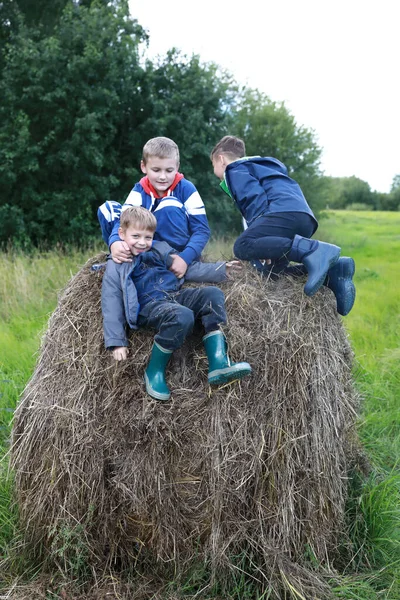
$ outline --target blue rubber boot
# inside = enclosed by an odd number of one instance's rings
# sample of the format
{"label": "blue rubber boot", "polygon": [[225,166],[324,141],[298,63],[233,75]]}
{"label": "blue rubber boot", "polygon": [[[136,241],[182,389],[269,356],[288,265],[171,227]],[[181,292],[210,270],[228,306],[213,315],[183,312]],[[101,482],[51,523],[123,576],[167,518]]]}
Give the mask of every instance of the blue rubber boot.
{"label": "blue rubber boot", "polygon": [[145,384],[147,393],[153,398],[159,401],[168,401],[171,395],[165,380],[165,370],[171,356],[172,351],[163,348],[155,342],[154,342],[149,362],[145,372]]}
{"label": "blue rubber boot", "polygon": [[356,293],[355,287],[352,279],[355,272],[355,264],[353,259],[349,257],[341,257],[335,264],[334,266],[329,269],[325,283],[335,294],[337,305],[337,310],[340,315],[345,316],[350,312],[354,304]]}
{"label": "blue rubber boot", "polygon": [[240,379],[245,376],[251,373],[251,367],[247,362],[231,363],[227,355],[227,346],[225,336],[220,330],[209,332],[203,337],[203,341],[209,363],[208,381],[210,385],[221,385],[236,379]]}
{"label": "blue rubber boot", "polygon": [[332,244],[306,238],[296,235],[293,241],[291,249],[288,255],[289,260],[301,263],[305,266],[308,276],[304,289],[305,294],[312,297],[319,289],[323,285],[329,270],[338,261],[340,253],[340,248]]}

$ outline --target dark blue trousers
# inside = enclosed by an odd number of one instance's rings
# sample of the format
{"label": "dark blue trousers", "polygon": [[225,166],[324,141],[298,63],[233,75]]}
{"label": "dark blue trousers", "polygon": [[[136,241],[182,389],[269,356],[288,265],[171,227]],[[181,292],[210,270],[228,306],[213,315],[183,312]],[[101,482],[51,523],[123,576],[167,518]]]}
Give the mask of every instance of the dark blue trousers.
{"label": "dark blue trousers", "polygon": [[257,218],[236,240],[233,248],[235,257],[241,260],[253,261],[259,259],[271,259],[271,265],[267,265],[262,269],[264,273],[278,274],[284,272],[295,274],[307,273],[303,265],[289,267],[289,255],[295,234],[309,239],[313,234],[315,229],[315,223],[308,214],[297,212],[273,213]]}
{"label": "dark blue trousers", "polygon": [[204,333],[217,330],[220,324],[226,324],[225,298],[223,291],[213,285],[200,288],[186,288],[164,300],[157,300],[149,302],[141,309],[138,319],[138,327],[146,327],[156,330],[155,340],[161,347],[172,351],[182,346],[185,339],[192,331],[196,321],[200,321],[204,328]]}

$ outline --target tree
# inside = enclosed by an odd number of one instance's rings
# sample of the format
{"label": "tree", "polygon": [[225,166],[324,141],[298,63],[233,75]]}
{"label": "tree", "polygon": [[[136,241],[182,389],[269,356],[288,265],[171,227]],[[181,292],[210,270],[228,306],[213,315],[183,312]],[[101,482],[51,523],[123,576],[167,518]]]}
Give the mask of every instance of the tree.
{"label": "tree", "polygon": [[14,238],[27,236],[33,244],[49,245],[61,239],[78,243],[89,234],[97,232],[95,218],[97,206],[119,188],[126,164],[120,162],[120,149],[131,146],[125,126],[128,120],[130,129],[142,121],[140,107],[147,104],[141,88],[146,75],[139,64],[138,45],[146,37],[138,24],[130,19],[126,2],[116,6],[102,2],[92,2],[89,8],[69,3],[50,36],[42,37],[41,32],[22,24],[6,54],[6,64],[0,84],[2,103],[0,110],[0,203],[4,219],[5,205],[23,207],[22,224],[19,220],[19,232],[14,232]]}
{"label": "tree", "polygon": [[151,103],[145,108],[147,116],[137,133],[143,144],[150,137],[162,135],[172,138],[179,146],[181,158],[181,170],[197,187],[206,205],[207,213],[214,233],[221,234],[233,230],[237,231],[241,221],[237,210],[232,202],[219,188],[219,183],[213,174],[210,158],[211,149],[226,130],[227,115],[230,108],[235,102],[237,87],[231,75],[213,63],[201,63],[199,57],[194,55],[189,58],[181,54],[175,49],[171,49],[164,58],[155,64],[148,62],[146,66],[146,84],[149,88]]}
{"label": "tree", "polygon": [[245,137],[249,153],[272,154],[283,161],[300,184],[314,210],[318,206],[320,178],[318,168],[320,152],[314,141],[313,133],[297,125],[284,106],[272,102],[265,96],[253,90],[239,90],[231,75],[212,63],[202,64],[197,56],[186,58],[173,49],[156,63],[140,61],[139,48],[148,39],[140,25],[130,18],[126,0],[56,0],[53,14],[48,16],[49,0],[39,0],[34,11],[29,0],[0,0],[0,10],[6,42],[0,85],[0,245],[10,240],[48,247],[59,241],[82,244],[90,235],[99,236],[96,217],[97,207],[107,199],[124,200],[133,185],[140,177],[139,166],[143,144],[151,137],[163,135],[173,138],[180,147],[182,172],[195,183],[205,202],[213,231],[219,234],[237,232],[241,227],[240,215],[232,201],[218,189],[218,182],[213,174],[209,156],[211,148],[225,133],[236,133]]}
{"label": "tree", "polygon": [[351,207],[353,205],[363,206],[372,210],[374,210],[376,206],[376,197],[372,191],[368,183],[354,176],[350,177],[336,178],[331,177],[327,179],[330,181],[329,200],[329,208],[340,209]]}
{"label": "tree", "polygon": [[238,98],[236,109],[232,114],[231,133],[237,135],[245,140],[247,155],[273,156],[283,162],[288,169],[289,175],[299,183],[308,201],[316,212],[323,206],[320,199],[321,181],[320,162],[321,150],[317,145],[313,131],[297,125],[295,120],[283,103],[277,103],[272,101],[264,94],[256,90],[244,88]]}
{"label": "tree", "polygon": [[392,182],[391,191],[392,192],[396,191],[399,187],[400,189],[400,174],[396,174],[398,175],[395,175]]}

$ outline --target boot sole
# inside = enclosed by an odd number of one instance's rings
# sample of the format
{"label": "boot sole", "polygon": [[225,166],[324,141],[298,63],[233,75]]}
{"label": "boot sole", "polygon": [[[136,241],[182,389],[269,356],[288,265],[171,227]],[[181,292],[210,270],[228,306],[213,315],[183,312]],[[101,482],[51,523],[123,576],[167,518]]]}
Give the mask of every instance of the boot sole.
{"label": "boot sole", "polygon": [[[344,294],[339,297],[336,297],[337,305],[337,310],[340,315],[345,316],[350,312],[353,307],[355,301],[356,293],[355,287],[352,279],[355,273],[355,263],[353,259],[349,257],[341,257],[341,263],[337,265],[340,270],[338,278],[342,280],[345,288]],[[328,287],[335,293],[335,291],[328,283]]]}
{"label": "boot sole", "polygon": [[350,284],[349,285],[344,295],[343,302],[337,302],[337,310],[340,315],[345,316],[352,310],[355,300],[356,294],[355,287],[352,281],[346,283]]}
{"label": "boot sole", "polygon": [[236,379],[240,379],[247,375],[251,374],[251,367],[246,363],[237,363],[235,368],[231,367],[227,367],[223,369],[219,369],[215,370],[208,374],[208,383],[211,385],[221,385],[227,383]]}
{"label": "boot sole", "polygon": [[166,394],[159,392],[155,391],[151,386],[147,376],[146,373],[144,378],[145,382],[145,385],[147,393],[154,399],[158,401],[164,402],[170,399],[171,395],[170,393]]}

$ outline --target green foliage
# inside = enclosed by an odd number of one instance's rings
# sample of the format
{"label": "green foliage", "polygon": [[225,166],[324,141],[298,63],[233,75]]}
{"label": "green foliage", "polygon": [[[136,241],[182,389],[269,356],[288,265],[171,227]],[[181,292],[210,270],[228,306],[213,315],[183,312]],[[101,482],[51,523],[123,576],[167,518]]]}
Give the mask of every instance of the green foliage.
{"label": "green foliage", "polygon": [[[89,564],[90,562],[90,555],[86,539],[85,527],[87,523],[82,524],[78,522],[71,524],[66,522],[59,524],[56,531],[51,531],[52,541],[51,548],[52,562],[59,565],[62,572],[67,578],[75,579],[84,577],[88,575],[90,570]],[[89,507],[87,522],[91,521],[90,520],[92,509]]]}
{"label": "green foliage", "polygon": [[[7,205],[25,208],[18,223],[6,226],[3,236],[8,235],[22,243],[25,237],[35,245],[50,245],[60,240],[80,243],[84,236],[97,235],[97,227],[94,222],[97,206],[117,189],[127,164],[118,151],[121,146],[127,151],[131,146],[125,125],[128,118],[132,127],[141,117],[140,109],[132,115],[131,105],[141,106],[147,102],[141,88],[145,73],[139,65],[138,45],[145,37],[140,27],[128,17],[127,6],[93,2],[89,8],[68,3],[51,36],[42,37],[40,31],[21,25],[6,53],[6,64],[0,84],[2,103],[0,110],[0,207]],[[11,212],[7,221],[15,216]]]}
{"label": "green foliage", "polygon": [[400,187],[392,187],[390,194],[378,193],[376,195],[376,205],[378,210],[392,211],[396,211],[400,210]]}
{"label": "green foliage", "polygon": [[392,182],[391,191],[392,192],[399,189],[400,187],[400,174],[396,174],[398,175],[395,175]]}
{"label": "green foliage", "polygon": [[340,178],[326,177],[327,192],[328,196],[327,206],[332,209],[340,209],[347,208],[352,205],[361,206],[367,206],[369,210],[376,208],[377,201],[376,197],[376,193],[372,192],[368,183],[354,176]]}
{"label": "green foliage", "polygon": [[198,56],[193,56],[189,59],[175,50],[171,50],[164,59],[160,60],[157,65],[147,62],[146,77],[152,104],[146,107],[148,117],[140,131],[142,145],[148,139],[154,136],[162,135],[173,138],[180,148],[181,162],[181,170],[197,187],[205,203],[208,217],[215,232],[222,233],[235,231],[239,232],[241,228],[240,214],[234,204],[219,188],[219,183],[212,171],[210,157],[210,150],[225,133],[228,109],[234,105],[236,94],[236,86],[229,74],[222,71],[213,63],[201,64]]}
{"label": "green foliage", "polygon": [[224,197],[212,172],[209,156],[210,148],[226,133],[234,130],[244,134],[250,148],[257,147],[257,153],[278,155],[301,184],[311,204],[318,198],[318,162],[320,154],[311,132],[297,126],[286,108],[251,90],[239,90],[231,75],[212,63],[202,64],[197,56],[186,58],[173,49],[156,63],[140,61],[140,45],[148,39],[140,25],[129,16],[126,0],[107,2],[103,0],[57,0],[50,9],[48,0],[39,0],[34,9],[27,0],[0,4],[4,38],[3,69],[0,81],[1,106],[0,113],[0,245],[13,244],[26,249],[32,246],[48,248],[58,242],[84,245],[89,238],[99,237],[96,217],[97,207],[108,198],[124,201],[133,184],[140,178],[139,168],[142,146],[152,136],[163,135],[174,138],[181,150],[181,170],[198,188],[205,201],[211,225],[217,233],[238,232],[241,228],[241,219],[233,203]]}
{"label": "green foliage", "polygon": [[139,168],[142,147],[150,137],[164,135],[175,139],[181,149],[181,170],[198,188],[205,202],[212,229],[219,235],[238,233],[241,229],[241,220],[235,205],[222,195],[212,171],[208,153],[216,142],[227,133],[240,134],[246,141],[248,154],[273,155],[286,164],[290,174],[298,181],[316,215],[326,206],[343,207],[362,203],[382,210],[398,210],[400,205],[399,188],[394,179],[392,194],[374,195],[365,182],[348,182],[322,177],[319,168],[321,151],[316,142],[314,132],[298,126],[284,104],[275,102],[256,90],[239,87],[230,74],[212,63],[202,64],[198,56],[187,57],[172,49],[155,63],[141,61],[141,46],[148,38],[142,27],[129,14],[127,0],[37,0],[3,0],[0,4],[0,226],[0,248],[10,244],[27,250],[30,246],[49,248],[58,243],[85,246],[90,239],[99,239],[96,209],[105,200],[114,199],[122,202],[141,175]]}
{"label": "green foliage", "polygon": [[389,477],[381,477],[374,473],[367,481],[362,484],[357,502],[353,507],[354,511],[349,522],[349,532],[351,537],[357,545],[356,551],[353,555],[356,562],[375,569],[386,569],[400,565],[400,475],[396,473]]}
{"label": "green foliage", "polygon": [[1,525],[0,530],[0,556],[4,557],[8,547],[12,542],[16,534],[18,518],[16,506],[13,502],[13,484],[12,477],[7,474],[5,460],[0,466],[0,521]]}
{"label": "green foliage", "polygon": [[320,170],[319,170],[321,151],[316,142],[314,132],[296,124],[295,118],[287,109],[284,104],[271,101],[267,96],[259,91],[245,88],[237,100],[238,104],[236,111],[232,116],[234,133],[245,140],[247,155],[273,156],[283,162],[288,169],[289,173],[300,185],[308,201],[317,213],[322,207],[320,200]]}

